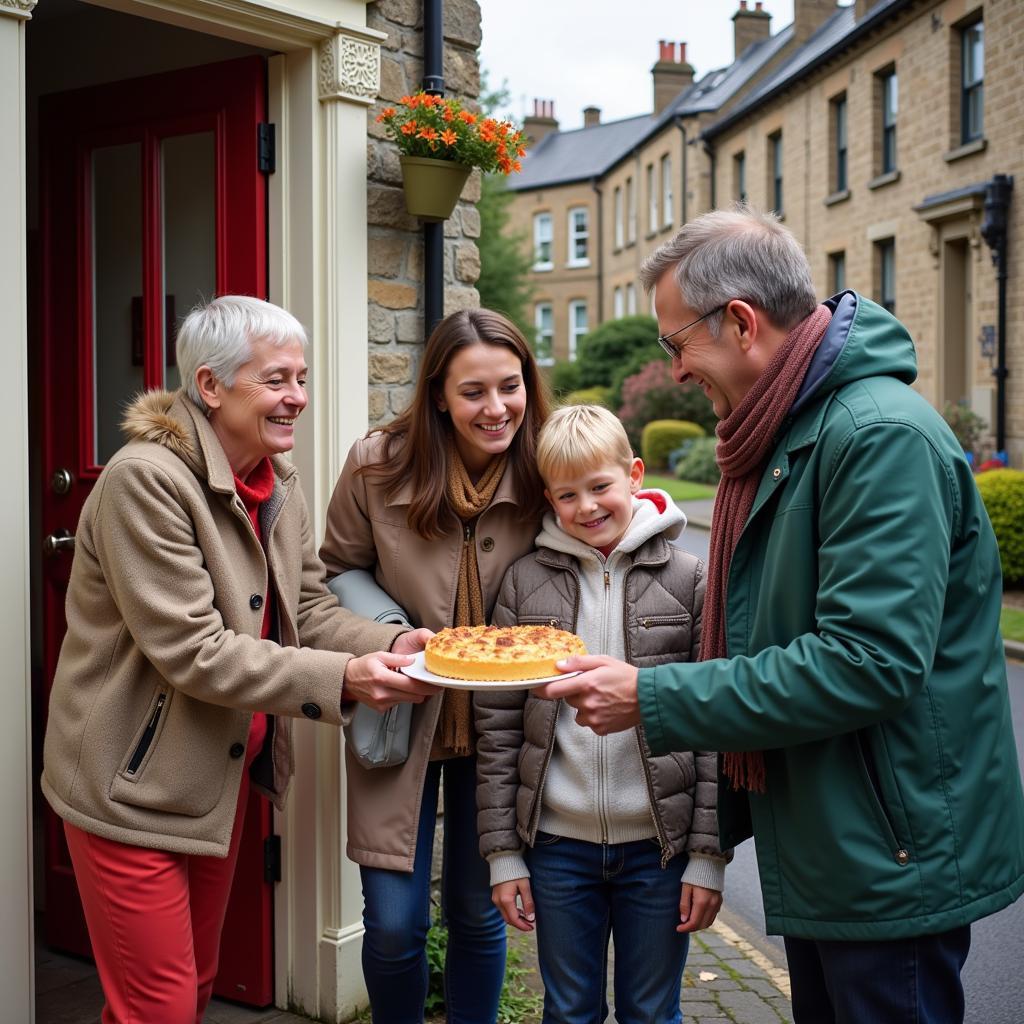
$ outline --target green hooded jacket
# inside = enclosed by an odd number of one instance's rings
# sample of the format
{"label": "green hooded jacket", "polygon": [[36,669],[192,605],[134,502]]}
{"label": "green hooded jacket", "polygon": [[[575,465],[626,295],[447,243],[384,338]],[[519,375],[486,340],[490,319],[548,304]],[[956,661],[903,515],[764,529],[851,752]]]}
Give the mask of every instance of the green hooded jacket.
{"label": "green hooded jacket", "polygon": [[848,940],[894,939],[943,931],[974,921],[1011,903],[1024,889],[1024,803],[1012,729],[1004,656],[1000,637],[1001,575],[995,536],[963,452],[940,415],[908,385],[916,378],[915,348],[905,328],[883,308],[850,291],[828,301],[834,315],[763,472],[752,510],[731,561],[727,592],[727,659],[640,670],[638,698],[649,745],[656,754],[675,749],[764,750],[767,770],[766,793],[735,792],[720,780],[719,813],[723,849],[755,835],[768,931],[797,937]]}

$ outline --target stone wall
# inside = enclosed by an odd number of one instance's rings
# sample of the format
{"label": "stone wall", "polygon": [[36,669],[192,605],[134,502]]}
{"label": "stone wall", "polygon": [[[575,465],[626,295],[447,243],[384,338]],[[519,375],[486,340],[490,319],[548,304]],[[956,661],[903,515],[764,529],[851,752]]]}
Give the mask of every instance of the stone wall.
{"label": "stone wall", "polygon": [[[368,111],[368,164],[369,426],[384,424],[404,409],[410,400],[424,340],[423,278],[424,271],[422,222],[405,211],[398,152],[374,119],[381,109],[422,86],[422,0],[381,0],[367,9],[367,26],[388,34],[381,47],[381,87],[379,101]],[[480,234],[480,218],[474,205],[480,194],[480,174],[475,171],[465,186],[456,210],[446,223],[444,255],[445,313],[479,304],[475,283],[479,274],[479,256],[475,240]],[[480,90],[479,66],[476,53],[481,41],[480,10],[477,0],[444,0],[444,73],[446,92],[475,110]]]}

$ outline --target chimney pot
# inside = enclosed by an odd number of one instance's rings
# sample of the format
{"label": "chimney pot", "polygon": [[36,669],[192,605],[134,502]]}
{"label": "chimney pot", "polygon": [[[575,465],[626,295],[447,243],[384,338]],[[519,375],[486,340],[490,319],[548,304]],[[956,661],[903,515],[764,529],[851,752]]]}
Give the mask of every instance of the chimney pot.
{"label": "chimney pot", "polygon": [[600,125],[600,120],[601,112],[600,108],[591,105],[583,109],[584,128]]}
{"label": "chimney pot", "polygon": [[679,42],[679,58],[678,63],[686,63],[686,42]]}
{"label": "chimney pot", "polygon": [[762,0],[756,0],[755,6],[755,10],[759,12],[763,10],[763,4]]}
{"label": "chimney pot", "polygon": [[740,0],[740,10],[746,10],[747,8],[747,0]]}

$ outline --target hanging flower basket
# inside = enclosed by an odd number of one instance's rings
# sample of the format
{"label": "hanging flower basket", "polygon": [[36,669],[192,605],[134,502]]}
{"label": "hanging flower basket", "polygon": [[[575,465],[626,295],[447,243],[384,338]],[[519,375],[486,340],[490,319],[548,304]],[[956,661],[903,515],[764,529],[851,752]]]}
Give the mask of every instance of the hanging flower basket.
{"label": "hanging flower basket", "polygon": [[429,222],[443,221],[451,215],[472,168],[466,165],[443,159],[400,155],[406,206],[408,213]]}

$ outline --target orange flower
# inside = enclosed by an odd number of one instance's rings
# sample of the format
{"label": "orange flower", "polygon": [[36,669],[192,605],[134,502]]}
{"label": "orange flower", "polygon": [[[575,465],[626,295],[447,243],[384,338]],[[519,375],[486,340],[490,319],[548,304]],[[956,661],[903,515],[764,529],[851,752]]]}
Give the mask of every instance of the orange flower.
{"label": "orange flower", "polygon": [[519,160],[515,160],[512,164],[512,170],[516,172],[521,172],[522,168],[521,162]]}
{"label": "orange flower", "polygon": [[442,117],[446,122],[450,122],[454,119],[455,115],[452,109],[449,105],[445,105],[442,113]]}
{"label": "orange flower", "polygon": [[420,104],[421,98],[416,95],[406,95],[401,98],[400,103],[410,109],[416,109]]}
{"label": "orange flower", "polygon": [[379,123],[394,116],[396,112],[395,108],[386,106],[376,118],[377,123]]}
{"label": "orange flower", "polygon": [[401,130],[402,134],[409,136],[414,135],[418,129],[417,121],[411,120],[402,125]]}
{"label": "orange flower", "polygon": [[460,111],[458,116],[462,121],[468,125],[476,124],[477,116],[467,111]]}
{"label": "orange flower", "polygon": [[512,169],[512,162],[506,157],[502,157],[498,159],[497,164],[502,173],[508,175]]}
{"label": "orange flower", "polygon": [[458,138],[457,134],[451,129],[446,129],[440,133],[440,139],[446,144],[450,146],[455,144],[457,142]]}
{"label": "orange flower", "polygon": [[428,142],[432,142],[437,139],[438,135],[435,129],[425,125],[417,134],[417,138],[421,138],[427,140]]}
{"label": "orange flower", "polygon": [[516,156],[522,157],[526,155],[526,148],[520,145],[516,147]]}

